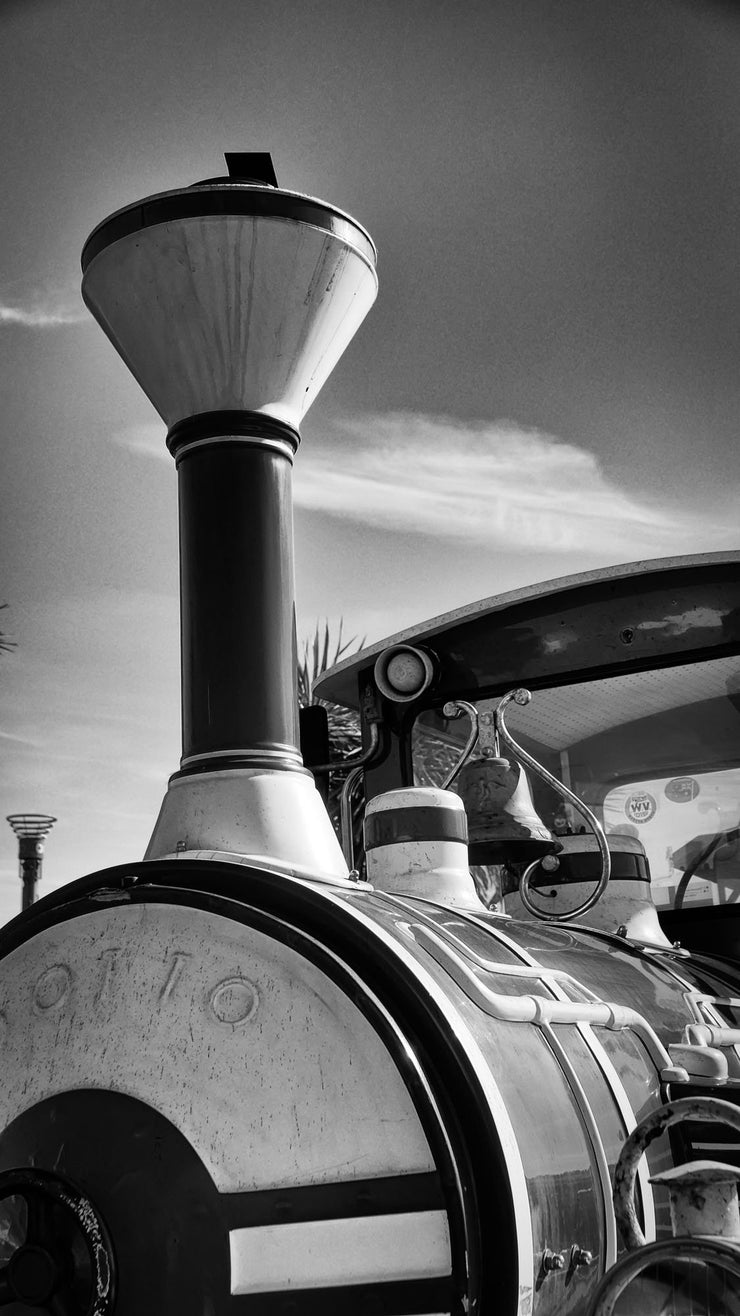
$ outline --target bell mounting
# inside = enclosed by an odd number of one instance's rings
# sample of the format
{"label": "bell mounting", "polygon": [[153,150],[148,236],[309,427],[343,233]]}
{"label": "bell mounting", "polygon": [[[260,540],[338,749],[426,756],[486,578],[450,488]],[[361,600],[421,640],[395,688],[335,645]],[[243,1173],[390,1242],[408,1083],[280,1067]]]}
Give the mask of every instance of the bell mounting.
{"label": "bell mounting", "polygon": [[[484,712],[479,714],[475,706],[462,699],[444,705],[444,716],[456,717],[466,712],[471,722],[471,731],[460,758],[442,784],[448,786],[457,779],[457,790],[465,803],[470,829],[469,847],[471,863],[484,865],[525,862],[556,851],[559,845],[536,812],[525,772],[519,762],[502,757],[500,749],[502,734],[498,713]],[[471,757],[477,748],[477,757]]]}
{"label": "bell mounting", "polygon": [[[502,696],[495,710],[479,713],[475,706],[464,700],[451,701],[442,708],[445,717],[456,718],[466,712],[471,722],[470,736],[458,760],[444,780],[443,787],[449,787],[457,778],[457,790],[465,802],[470,827],[469,848],[471,864],[523,863],[528,865],[521,877],[519,892],[522,902],[529,913],[546,921],[563,921],[589,910],[604,894],[610,877],[611,860],[605,835],[596,817],[580,798],[549,772],[513,738],[505,722],[506,707],[512,702],[524,707],[532,700],[529,690],[517,688]],[[564,914],[548,914],[533,902],[530,893],[531,879],[540,865],[558,867],[556,854],[562,847],[539,817],[535,809],[524,767],[534,772],[585,817],[595,835],[601,858],[601,872],[594,890],[578,909]],[[510,750],[512,760],[501,756],[501,741]],[[478,757],[470,757],[477,747]]]}

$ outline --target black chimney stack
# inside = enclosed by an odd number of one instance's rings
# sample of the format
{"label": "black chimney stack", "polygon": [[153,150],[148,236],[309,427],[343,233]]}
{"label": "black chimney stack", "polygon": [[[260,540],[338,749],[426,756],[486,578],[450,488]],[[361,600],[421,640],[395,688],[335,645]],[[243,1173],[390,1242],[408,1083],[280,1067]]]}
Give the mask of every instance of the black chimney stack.
{"label": "black chimney stack", "polygon": [[298,750],[291,482],[300,421],[369,309],[377,292],[374,245],[357,222],[325,203],[278,189],[269,154],[227,155],[229,176],[156,196],[118,212],[95,229],[83,250],[83,298],[168,426],[167,445],[177,464],[179,488],[182,630],[183,752],[179,771],[172,778],[146,857],[216,850],[301,874],[341,880],[347,872],[323,805]]}

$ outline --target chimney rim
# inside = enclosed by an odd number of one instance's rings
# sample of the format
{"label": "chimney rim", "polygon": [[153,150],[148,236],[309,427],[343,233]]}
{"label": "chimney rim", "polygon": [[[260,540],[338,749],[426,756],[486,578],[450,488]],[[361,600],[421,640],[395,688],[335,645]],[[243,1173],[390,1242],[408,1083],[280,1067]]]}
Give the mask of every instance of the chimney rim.
{"label": "chimney rim", "polygon": [[156,226],[192,218],[224,217],[261,218],[291,221],[322,229],[354,249],[366,262],[375,275],[377,264],[377,249],[371,236],[361,224],[346,212],[315,197],[271,186],[224,177],[198,182],[187,187],[154,194],[114,211],[93,229],[83,246],[81,260],[83,276],[96,257],[120,239]]}

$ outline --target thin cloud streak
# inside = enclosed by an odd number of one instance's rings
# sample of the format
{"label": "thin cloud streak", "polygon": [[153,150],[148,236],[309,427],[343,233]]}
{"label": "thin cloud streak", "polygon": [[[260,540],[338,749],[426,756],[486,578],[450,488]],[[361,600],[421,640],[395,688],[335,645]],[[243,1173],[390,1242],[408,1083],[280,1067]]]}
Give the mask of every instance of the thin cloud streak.
{"label": "thin cloud streak", "polygon": [[33,748],[40,748],[40,742],[29,738],[5,732],[0,730],[0,740]]}
{"label": "thin cloud streak", "polygon": [[407,412],[345,420],[337,430],[339,445],[314,448],[296,468],[296,503],[302,507],[360,520],[378,527],[500,547],[510,552],[539,550],[565,554],[583,550],[603,555],[695,551],[701,547],[729,546],[737,538],[735,525],[716,521],[710,526],[690,514],[673,513],[654,504],[639,502],[610,482],[593,453],[544,432],[524,429],[509,421],[471,424],[453,419]]}
{"label": "thin cloud streak", "polygon": [[[731,547],[737,540],[737,525],[717,517],[709,524],[688,511],[674,512],[647,501],[639,501],[610,481],[593,452],[540,430],[528,430],[510,421],[471,423],[448,417],[396,412],[344,418],[334,423],[331,442],[309,440],[295,467],[295,502],[298,507],[368,524],[378,528],[506,549],[510,553],[543,550],[554,553],[590,552],[612,560]],[[113,438],[128,450],[169,461],[163,425],[139,424],[118,432]]]}
{"label": "thin cloud streak", "polygon": [[29,328],[49,328],[83,323],[91,318],[84,306],[38,307],[18,307],[0,303],[0,325],[17,325]]}
{"label": "thin cloud streak", "polygon": [[157,458],[171,463],[171,456],[166,446],[166,438],[167,430],[163,423],[150,422],[131,425],[113,433],[111,437],[115,443],[129,451],[148,457]]}

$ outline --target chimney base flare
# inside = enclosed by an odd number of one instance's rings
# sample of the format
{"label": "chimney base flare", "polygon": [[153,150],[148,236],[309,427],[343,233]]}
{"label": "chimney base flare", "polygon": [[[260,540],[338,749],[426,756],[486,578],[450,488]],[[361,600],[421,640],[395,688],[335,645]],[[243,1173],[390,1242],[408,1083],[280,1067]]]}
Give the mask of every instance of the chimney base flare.
{"label": "chimney base flare", "polygon": [[346,884],[348,872],[346,862],[312,775],[306,771],[259,770],[243,768],[172,777],[145,855],[146,860],[206,853],[211,857],[236,857],[245,862],[320,881]]}

